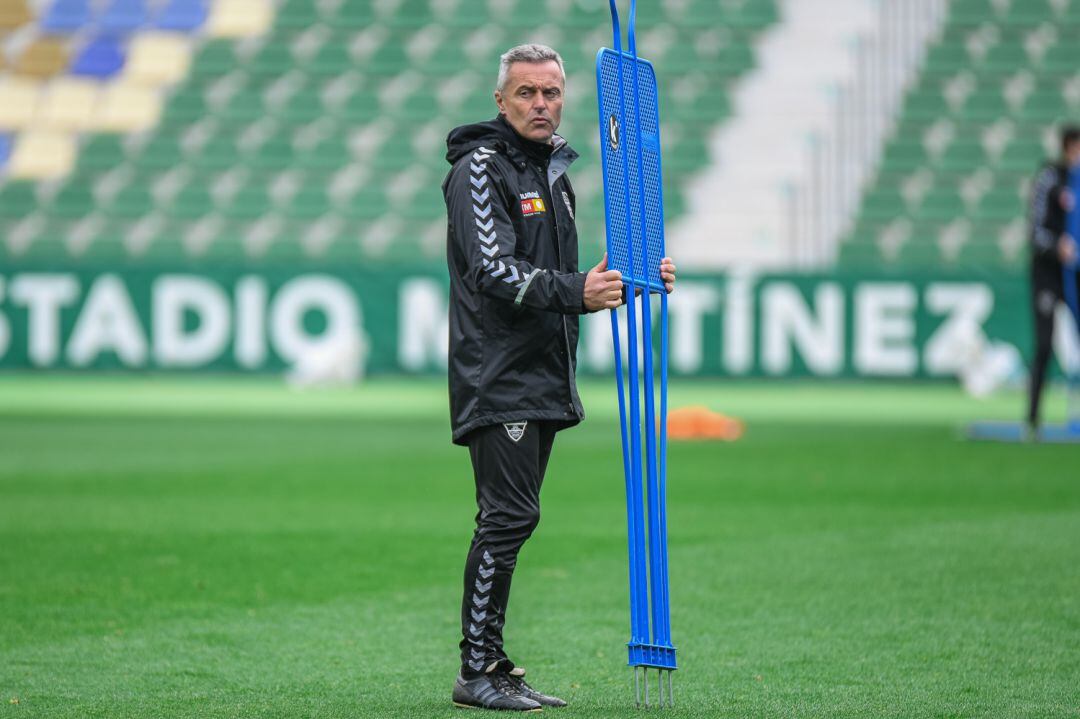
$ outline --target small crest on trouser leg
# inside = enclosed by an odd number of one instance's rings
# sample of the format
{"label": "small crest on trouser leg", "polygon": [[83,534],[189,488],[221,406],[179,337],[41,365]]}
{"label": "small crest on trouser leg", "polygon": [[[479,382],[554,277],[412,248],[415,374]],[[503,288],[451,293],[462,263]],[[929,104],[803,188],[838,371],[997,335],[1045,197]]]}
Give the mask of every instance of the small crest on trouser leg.
{"label": "small crest on trouser leg", "polygon": [[524,422],[519,422],[503,423],[509,437],[515,442],[518,442],[524,434],[528,422],[522,421]]}

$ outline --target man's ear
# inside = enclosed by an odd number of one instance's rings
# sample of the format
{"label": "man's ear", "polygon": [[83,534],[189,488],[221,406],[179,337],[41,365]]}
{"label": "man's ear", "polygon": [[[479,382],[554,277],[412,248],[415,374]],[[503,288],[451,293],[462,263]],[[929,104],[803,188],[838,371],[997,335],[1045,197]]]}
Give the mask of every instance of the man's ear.
{"label": "man's ear", "polygon": [[500,115],[506,115],[505,110],[503,106],[503,100],[502,95],[500,91],[497,90],[494,92],[494,96]]}

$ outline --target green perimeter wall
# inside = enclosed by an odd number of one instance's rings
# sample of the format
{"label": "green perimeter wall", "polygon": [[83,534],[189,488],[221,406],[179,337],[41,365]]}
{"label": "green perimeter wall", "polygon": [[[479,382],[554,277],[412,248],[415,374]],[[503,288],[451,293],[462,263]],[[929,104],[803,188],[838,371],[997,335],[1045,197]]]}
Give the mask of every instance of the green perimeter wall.
{"label": "green perimeter wall", "polygon": [[[362,329],[368,373],[438,373],[445,367],[447,282],[444,269],[343,271],[338,267],[259,268],[90,268],[82,266],[0,268],[0,369],[276,372],[288,368],[299,354],[353,327]],[[702,275],[685,272],[671,301],[671,374],[713,376],[931,377],[952,375],[960,361],[951,338],[980,327],[990,339],[1008,341],[1028,357],[1031,343],[1027,279],[1013,274],[946,275],[766,275]],[[583,318],[579,362],[582,374],[611,371],[611,348],[607,312]]]}

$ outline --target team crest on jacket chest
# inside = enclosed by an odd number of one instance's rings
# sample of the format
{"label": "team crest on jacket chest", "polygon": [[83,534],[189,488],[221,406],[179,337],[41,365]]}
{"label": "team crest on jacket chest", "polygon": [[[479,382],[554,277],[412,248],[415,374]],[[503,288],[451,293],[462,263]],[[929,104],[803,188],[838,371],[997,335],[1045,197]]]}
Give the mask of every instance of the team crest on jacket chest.
{"label": "team crest on jacket chest", "polygon": [[537,191],[520,192],[519,196],[522,214],[527,217],[537,214],[546,212],[546,207],[544,202]]}

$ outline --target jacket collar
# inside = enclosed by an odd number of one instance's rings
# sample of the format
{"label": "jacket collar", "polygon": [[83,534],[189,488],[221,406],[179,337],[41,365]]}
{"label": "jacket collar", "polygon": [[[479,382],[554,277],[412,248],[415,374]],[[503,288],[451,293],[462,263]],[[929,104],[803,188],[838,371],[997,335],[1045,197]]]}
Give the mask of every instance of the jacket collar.
{"label": "jacket collar", "polygon": [[447,160],[453,165],[459,158],[481,146],[485,146],[500,152],[522,170],[531,161],[545,168],[557,159],[563,170],[580,156],[569,146],[565,139],[558,135],[554,135],[550,144],[534,142],[520,136],[502,115],[490,121],[457,127],[447,137]]}

